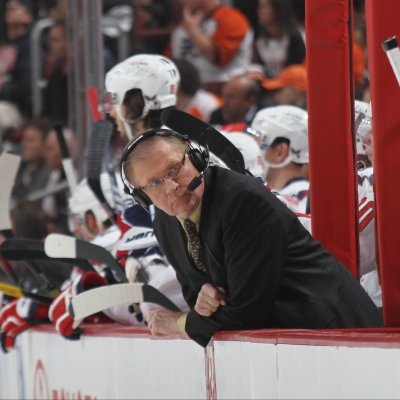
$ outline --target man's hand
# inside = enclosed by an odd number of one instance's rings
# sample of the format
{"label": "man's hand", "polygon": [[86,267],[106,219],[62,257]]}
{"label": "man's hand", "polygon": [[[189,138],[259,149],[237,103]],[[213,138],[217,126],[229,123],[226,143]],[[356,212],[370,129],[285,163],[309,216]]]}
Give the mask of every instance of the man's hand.
{"label": "man's hand", "polygon": [[202,11],[196,10],[198,11],[193,11],[193,10],[187,7],[186,6],[183,10],[182,15],[182,24],[186,31],[190,34],[190,32],[194,29],[199,29],[202,21],[203,21],[205,15]]}
{"label": "man's hand", "polygon": [[207,283],[203,285],[198,295],[195,307],[195,311],[199,314],[207,317],[211,315],[216,312],[219,307],[226,305],[226,301],[221,289],[213,287],[212,285]]}
{"label": "man's hand", "polygon": [[4,352],[10,351],[14,347],[16,336],[36,324],[49,322],[47,316],[49,306],[44,304],[37,303],[31,299],[25,298],[24,297],[13,301],[4,307],[2,309],[0,313],[1,347]]}
{"label": "man's hand", "polygon": [[176,334],[184,334],[179,328],[177,322],[178,318],[185,313],[172,311],[164,308],[158,308],[153,310],[149,312],[148,326],[150,329],[152,334],[157,336],[161,335]]}

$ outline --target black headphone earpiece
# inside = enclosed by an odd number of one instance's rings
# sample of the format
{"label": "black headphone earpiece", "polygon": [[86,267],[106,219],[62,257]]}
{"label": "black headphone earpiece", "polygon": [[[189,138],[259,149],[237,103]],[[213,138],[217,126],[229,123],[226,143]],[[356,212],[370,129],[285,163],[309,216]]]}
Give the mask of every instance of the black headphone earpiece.
{"label": "black headphone earpiece", "polygon": [[147,194],[143,190],[134,188],[127,179],[124,169],[124,164],[130,154],[138,144],[154,136],[159,135],[167,136],[172,135],[187,143],[189,148],[188,152],[187,152],[189,159],[195,168],[201,173],[209,166],[209,152],[207,148],[203,149],[199,147],[194,147],[188,137],[169,129],[158,128],[160,129],[152,129],[145,132],[133,141],[127,145],[121,157],[120,166],[120,171],[124,192],[129,195],[141,206],[146,209],[153,203]]}
{"label": "black headphone earpiece", "polygon": [[201,150],[199,148],[193,147],[189,142],[189,149],[188,153],[187,153],[190,160],[194,167],[200,172],[204,171],[208,166],[209,164],[209,154],[207,149]]}

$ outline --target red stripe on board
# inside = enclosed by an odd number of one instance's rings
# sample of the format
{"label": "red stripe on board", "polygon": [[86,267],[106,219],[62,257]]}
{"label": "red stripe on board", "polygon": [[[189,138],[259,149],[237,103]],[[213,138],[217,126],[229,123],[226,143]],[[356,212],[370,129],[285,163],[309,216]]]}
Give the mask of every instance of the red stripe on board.
{"label": "red stripe on board", "polygon": [[[232,341],[262,343],[283,344],[297,344],[315,346],[334,346],[338,345],[352,347],[400,348],[400,328],[361,328],[359,329],[342,329],[310,330],[288,329],[267,329],[240,331],[229,331],[219,332],[215,334],[209,346],[213,346],[212,342],[223,341]],[[151,336],[149,329],[145,327],[124,326],[119,324],[81,324],[84,331],[83,336],[110,337],[143,338],[148,338],[154,340],[173,340],[179,338],[183,340],[191,340],[186,337],[175,336]],[[32,331],[49,333],[57,335],[52,324],[44,324],[31,327]],[[215,380],[215,371],[213,372]]]}

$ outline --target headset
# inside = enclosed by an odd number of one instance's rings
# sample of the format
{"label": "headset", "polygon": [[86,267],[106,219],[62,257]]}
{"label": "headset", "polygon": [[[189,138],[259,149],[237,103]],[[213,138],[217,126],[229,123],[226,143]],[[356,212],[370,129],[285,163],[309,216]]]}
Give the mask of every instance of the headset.
{"label": "headset", "polygon": [[139,144],[155,136],[174,136],[187,144],[189,149],[187,153],[190,161],[195,168],[200,174],[192,179],[189,183],[187,187],[189,191],[193,191],[200,185],[204,175],[205,170],[209,167],[210,160],[208,147],[203,148],[196,142],[191,141],[188,136],[179,133],[174,130],[162,128],[147,130],[133,141],[127,145],[121,157],[120,166],[120,171],[124,192],[132,197],[140,205],[147,210],[152,203],[151,199],[149,197],[143,190],[133,187],[126,177],[124,165],[130,155]]}

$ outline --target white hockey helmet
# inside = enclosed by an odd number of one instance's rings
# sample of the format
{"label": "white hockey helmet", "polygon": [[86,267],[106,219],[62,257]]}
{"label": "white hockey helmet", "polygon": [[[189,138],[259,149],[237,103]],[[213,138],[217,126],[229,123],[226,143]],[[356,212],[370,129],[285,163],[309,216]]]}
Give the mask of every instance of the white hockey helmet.
{"label": "white hockey helmet", "polygon": [[[107,213],[93,192],[88,185],[86,177],[80,181],[80,182],[72,195],[68,200],[69,209],[72,219],[77,218],[84,222],[85,213],[90,210],[94,214],[99,225],[107,220],[109,217]],[[110,177],[107,172],[101,173],[100,180],[101,188],[107,201],[112,208],[114,205],[112,193]]]}
{"label": "white hockey helmet", "polygon": [[119,117],[124,121],[120,111],[120,108],[125,98],[126,93],[132,89],[140,89],[144,100],[144,107],[141,114],[136,120],[144,118],[150,110],[157,110],[176,105],[176,95],[180,79],[179,71],[175,65],[169,58],[155,54],[139,54],[128,58],[115,66],[106,74],[105,83],[106,90],[111,97],[111,101],[114,106]]}
{"label": "white hockey helmet", "polygon": [[365,152],[362,145],[362,141],[366,134],[370,132],[372,128],[372,112],[371,103],[363,102],[365,101],[355,100],[355,111],[356,133],[356,138],[357,154],[365,154]]}
{"label": "white hockey helmet", "polygon": [[241,132],[228,132],[220,131],[224,136],[233,143],[236,148],[242,153],[244,160],[246,169],[251,172],[255,176],[261,176],[263,171],[260,158],[260,150],[259,146],[254,138],[248,134]]}
{"label": "white hockey helmet", "polygon": [[292,162],[304,164],[309,162],[308,139],[308,113],[300,107],[289,105],[280,105],[278,106],[268,107],[258,111],[251,125],[251,129],[255,132],[259,140],[260,149],[262,150],[269,146],[278,138],[284,138],[289,140],[290,153],[289,157]]}

